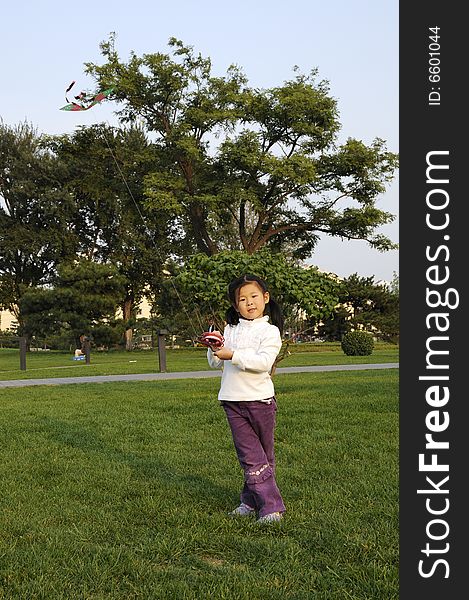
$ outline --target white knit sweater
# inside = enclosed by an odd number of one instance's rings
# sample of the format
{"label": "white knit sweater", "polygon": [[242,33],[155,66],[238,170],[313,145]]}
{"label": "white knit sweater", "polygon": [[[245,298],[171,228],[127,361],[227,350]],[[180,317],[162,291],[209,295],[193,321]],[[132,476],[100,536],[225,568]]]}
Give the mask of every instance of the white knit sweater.
{"label": "white knit sweater", "polygon": [[274,387],[270,375],[270,371],[282,345],[280,332],[278,328],[268,322],[269,316],[264,316],[251,321],[242,319],[236,326],[227,325],[224,330],[225,347],[234,351],[232,359],[223,361],[215,356],[211,349],[208,349],[207,356],[210,367],[223,369],[220,390],[218,396],[219,401],[247,401],[266,400],[274,396]]}

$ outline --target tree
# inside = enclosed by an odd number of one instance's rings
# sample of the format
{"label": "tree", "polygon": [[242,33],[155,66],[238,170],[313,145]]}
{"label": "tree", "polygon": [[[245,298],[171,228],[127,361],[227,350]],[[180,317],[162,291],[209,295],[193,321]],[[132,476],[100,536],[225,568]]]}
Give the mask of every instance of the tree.
{"label": "tree", "polygon": [[[210,320],[214,319],[218,329],[222,328],[226,310],[229,306],[227,287],[230,281],[244,273],[253,273],[265,279],[273,296],[281,305],[287,323],[296,320],[299,312],[319,318],[325,318],[333,312],[338,300],[338,282],[329,276],[321,273],[314,267],[304,268],[294,264],[281,254],[272,254],[265,249],[249,256],[245,251],[223,251],[211,257],[199,253],[190,258],[176,276],[168,281],[164,292],[159,299],[158,312],[164,316],[166,311],[172,311],[172,323],[183,324],[188,327],[189,336],[194,337],[206,328]],[[182,313],[179,319],[175,318],[177,313]]]}
{"label": "tree", "polygon": [[21,327],[23,320],[20,307],[21,297],[29,288],[46,284],[55,275],[57,263],[74,255],[77,242],[76,237],[68,228],[72,207],[72,198],[62,189],[63,164],[44,146],[42,138],[31,125],[26,122],[12,128],[0,122],[0,306],[12,312]]}
{"label": "tree", "polygon": [[342,304],[338,304],[333,313],[330,317],[323,320],[311,319],[309,323],[310,331],[314,331],[319,338],[329,341],[338,341],[342,340],[343,336],[350,331],[350,312],[348,308]]}
{"label": "tree", "polygon": [[125,287],[121,305],[125,325],[126,349],[132,350],[132,336],[136,308],[149,287],[156,289],[167,256],[177,247],[181,250],[178,236],[179,228],[174,223],[171,215],[163,211],[145,211],[142,182],[155,163],[154,149],[139,126],[116,129],[103,125],[79,128],[72,134],[50,138],[49,146],[58,157],[68,165],[67,179],[64,184],[75,201],[75,213],[70,225],[79,239],[79,252],[91,260],[102,262],[112,262],[125,279]]}
{"label": "tree", "polygon": [[372,332],[388,341],[396,341],[399,336],[399,292],[394,279],[394,287],[386,284],[375,283],[374,277],[361,277],[357,274],[353,274],[342,281],[339,295],[340,303],[332,317],[328,319],[319,327],[320,333],[329,339],[341,340],[345,333],[358,328]]}
{"label": "tree", "polygon": [[352,321],[354,327],[360,326],[377,332],[386,339],[395,340],[399,334],[399,294],[388,285],[376,283],[373,277],[359,277],[358,274],[354,274],[345,280],[346,294],[344,301],[350,304],[354,309]]}
{"label": "tree", "polygon": [[115,86],[114,98],[122,106],[117,112],[123,123],[140,119],[151,134],[160,157],[159,167],[145,178],[146,194],[155,208],[169,209],[182,216],[189,236],[193,238],[199,251],[211,256],[224,249],[242,249],[250,255],[267,246],[276,251],[290,250],[294,257],[305,258],[313,253],[320,234],[364,240],[381,252],[396,247],[387,237],[376,233],[376,229],[394,219],[392,214],[377,209],[376,202],[397,169],[397,156],[387,150],[384,140],[377,138],[368,146],[359,140],[349,139],[341,146],[335,144],[340,127],[336,102],[329,94],[327,81],[317,81],[317,70],[305,75],[297,71],[294,78],[280,86],[264,90],[252,88],[239,68],[230,66],[225,77],[212,76],[210,59],[194,54],[193,49],[173,37],[169,41],[172,55],[163,53],[145,54],[140,58],[134,52],[127,63],[121,62],[115,47],[115,35],[111,33],[110,39],[99,46],[106,61],[104,65],[86,64],[86,71],[95,77],[100,87]]}
{"label": "tree", "polygon": [[29,336],[46,337],[67,330],[78,346],[81,334],[94,336],[105,324],[113,321],[119,301],[123,294],[124,279],[112,265],[101,264],[85,259],[59,265],[58,274],[52,286],[31,288],[24,293],[21,299],[21,310],[24,317],[24,324],[20,333]]}

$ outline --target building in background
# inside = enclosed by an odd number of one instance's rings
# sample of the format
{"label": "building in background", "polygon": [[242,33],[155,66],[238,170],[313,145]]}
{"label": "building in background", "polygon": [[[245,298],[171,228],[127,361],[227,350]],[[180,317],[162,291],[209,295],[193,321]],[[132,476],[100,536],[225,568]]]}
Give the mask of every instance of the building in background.
{"label": "building in background", "polygon": [[3,310],[1,310],[0,313],[0,331],[4,331],[8,330],[14,325],[16,325],[16,321],[14,316],[11,312]]}

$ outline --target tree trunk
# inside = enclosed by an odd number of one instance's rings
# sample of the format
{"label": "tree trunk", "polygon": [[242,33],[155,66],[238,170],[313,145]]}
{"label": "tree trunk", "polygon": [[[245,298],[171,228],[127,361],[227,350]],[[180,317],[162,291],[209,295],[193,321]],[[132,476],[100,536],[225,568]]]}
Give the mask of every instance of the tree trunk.
{"label": "tree trunk", "polygon": [[[126,323],[131,320],[134,301],[134,297],[132,294],[128,294],[125,299],[122,307],[123,313],[123,318]],[[125,345],[126,351],[132,351],[133,347],[133,328],[126,326],[125,335]]]}
{"label": "tree trunk", "polygon": [[198,203],[193,202],[188,208],[188,212],[191,223],[195,241],[199,251],[211,256],[217,254],[218,250],[217,246],[210,237],[206,227],[206,223],[202,206]]}

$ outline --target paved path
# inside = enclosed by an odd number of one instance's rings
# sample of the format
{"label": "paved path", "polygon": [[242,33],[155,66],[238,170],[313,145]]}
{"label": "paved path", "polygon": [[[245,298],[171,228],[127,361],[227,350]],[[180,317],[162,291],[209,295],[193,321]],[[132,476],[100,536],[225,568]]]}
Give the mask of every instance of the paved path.
{"label": "paved path", "polygon": [[[31,379],[0,381],[0,388],[33,386],[38,385],[55,385],[89,383],[120,382],[125,381],[145,381],[179,379],[198,378],[220,377],[222,371],[216,370],[208,370],[206,371],[176,372],[168,373],[129,374],[115,375],[93,376]],[[275,373],[296,373],[330,371],[357,370],[384,369],[399,368],[399,363],[380,363],[376,364],[360,364],[317,366],[291,367],[277,368]]]}

